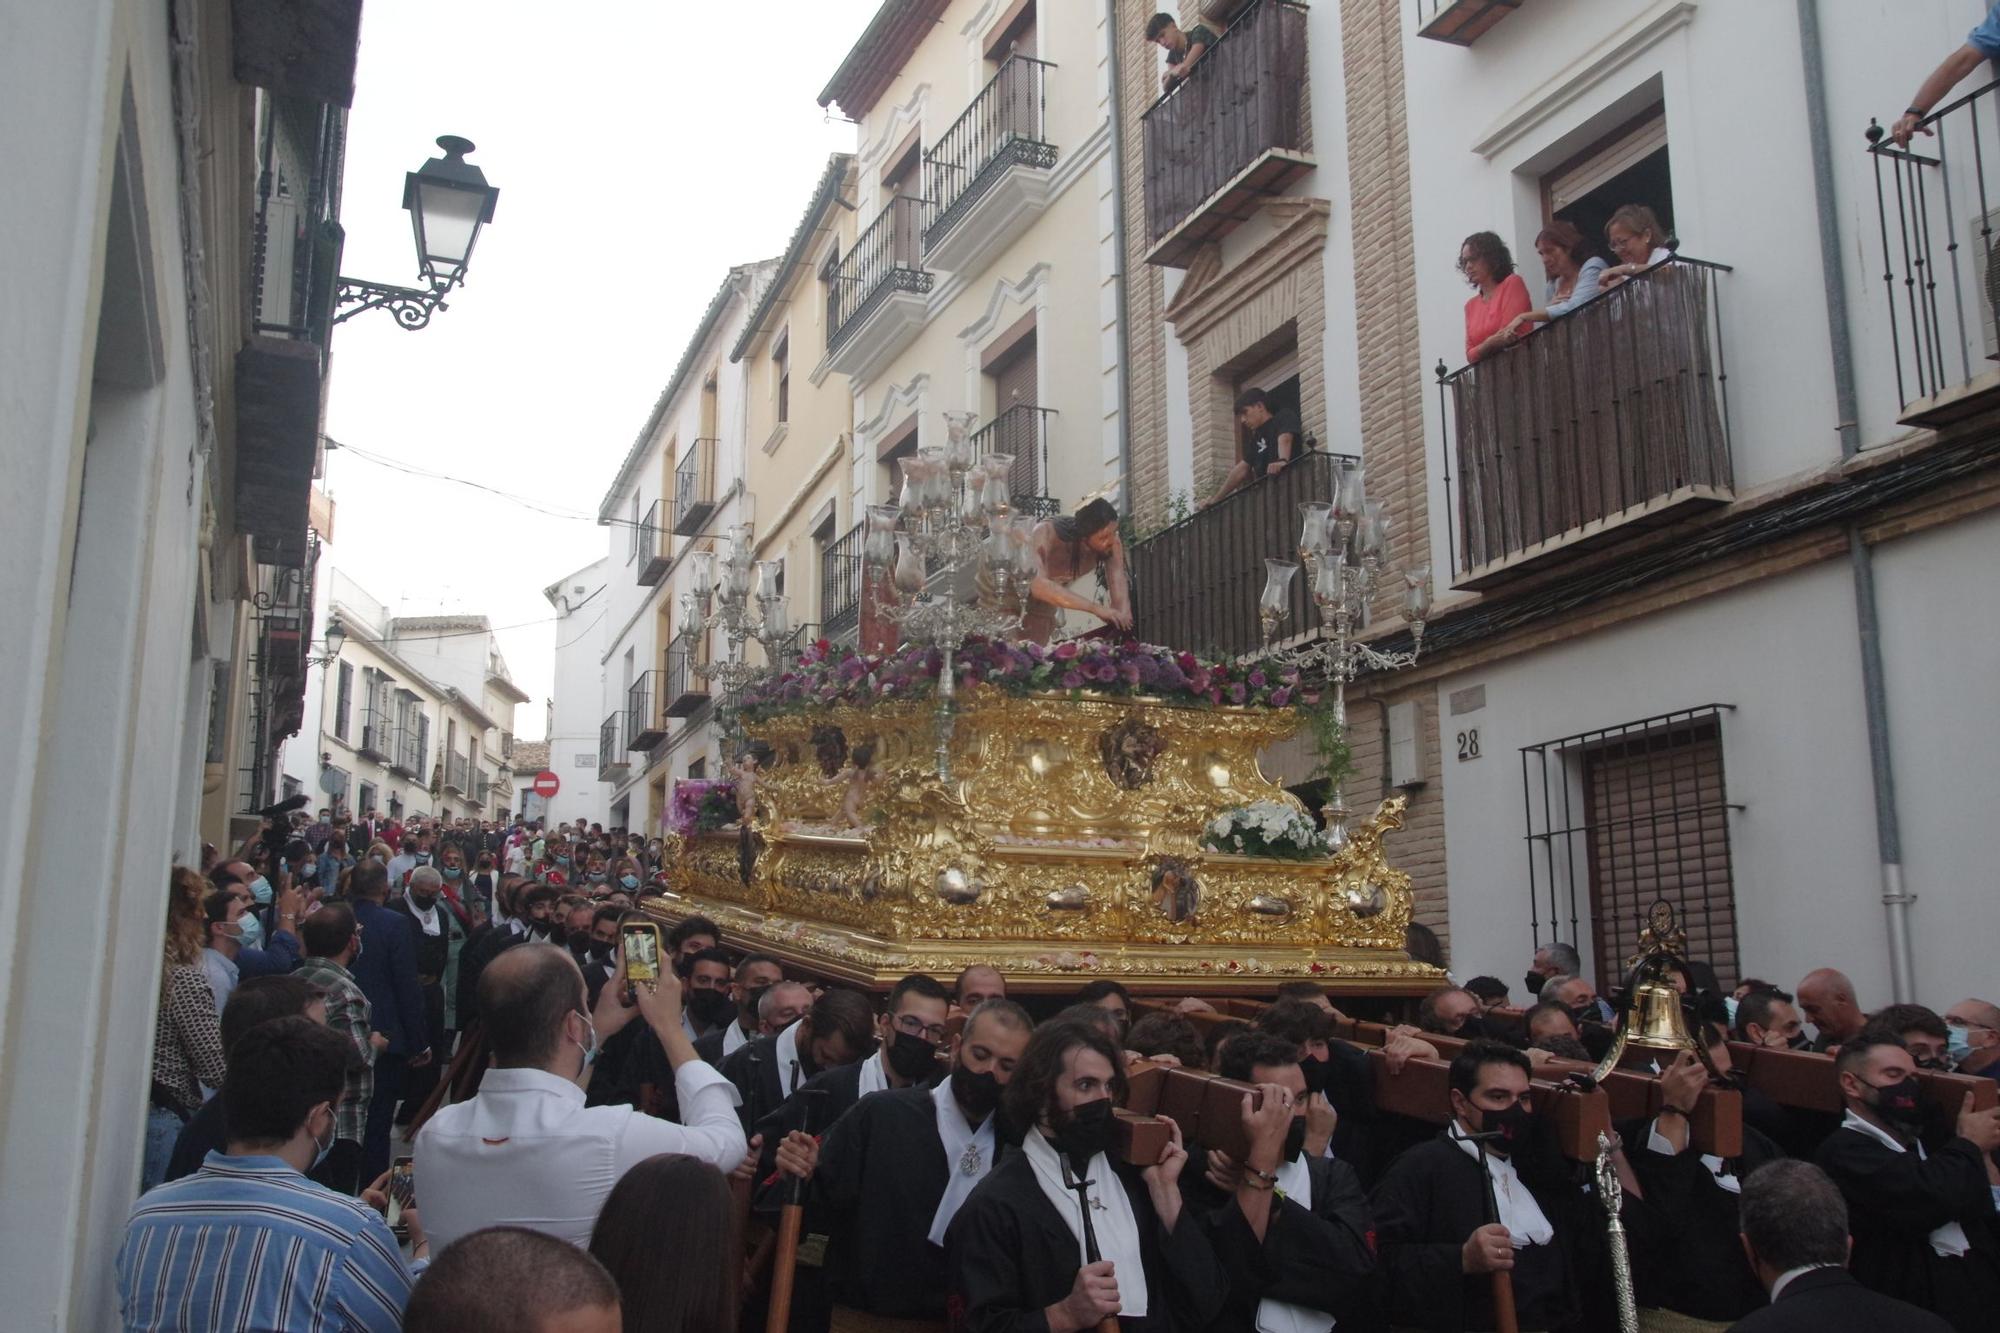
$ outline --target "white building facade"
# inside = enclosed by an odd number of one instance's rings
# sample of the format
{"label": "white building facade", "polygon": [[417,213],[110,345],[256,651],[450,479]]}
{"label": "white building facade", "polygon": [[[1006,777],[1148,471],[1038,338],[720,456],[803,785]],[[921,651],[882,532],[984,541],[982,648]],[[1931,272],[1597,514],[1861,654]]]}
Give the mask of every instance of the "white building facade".
{"label": "white building facade", "polygon": [[611,606],[608,585],[615,562],[605,556],[551,584],[544,592],[557,614],[554,684],[548,718],[546,768],[557,775],[560,786],[553,799],[534,798],[552,823],[578,821],[605,823],[609,816],[610,786],[600,778],[600,745],[610,744],[613,757],[623,758],[622,715],[604,716],[605,634]]}

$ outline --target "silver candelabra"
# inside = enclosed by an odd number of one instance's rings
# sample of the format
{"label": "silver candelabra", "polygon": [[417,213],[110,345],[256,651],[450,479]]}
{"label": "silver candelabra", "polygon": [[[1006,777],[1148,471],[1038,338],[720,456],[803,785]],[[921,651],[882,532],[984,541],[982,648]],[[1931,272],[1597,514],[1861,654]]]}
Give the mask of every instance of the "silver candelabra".
{"label": "silver candelabra", "polygon": [[[770,668],[752,665],[744,655],[745,644],[754,639],[764,648],[767,660],[775,666],[793,634],[786,597],[779,591],[780,563],[754,560],[750,524],[737,524],[727,530],[727,548],[719,563],[714,550],[695,551],[689,558],[693,589],[679,597],[681,619],[677,637],[685,646],[689,670],[703,681],[719,683],[725,701],[735,700],[747,685]],[[726,657],[712,662],[701,661],[694,649],[701,636],[719,627],[726,631]]]}
{"label": "silver candelabra", "polygon": [[[970,637],[1001,637],[1018,632],[1026,612],[1030,590],[1041,569],[1033,541],[1034,517],[1013,513],[1009,479],[1014,457],[994,452],[979,458],[971,432],[973,412],[946,412],[947,440],[943,448],[926,448],[904,461],[897,504],[873,506],[867,512],[863,552],[868,574],[878,589],[876,612],[898,627],[904,640],[937,648],[942,656],[938,680],[938,740],[935,768],[941,780],[950,782],[950,744],[955,726],[955,655]],[[972,574],[972,598],[963,596],[964,575]]]}
{"label": "silver candelabra", "polygon": [[[1359,464],[1347,463],[1339,468],[1332,501],[1302,503],[1298,562],[1267,558],[1267,580],[1258,603],[1263,639],[1262,659],[1306,677],[1324,675],[1332,694],[1334,719],[1344,737],[1346,728],[1345,687],[1363,671],[1390,671],[1412,666],[1419,656],[1432,597],[1428,564],[1401,571],[1386,563],[1389,521],[1381,502],[1366,498]],[[1393,580],[1402,583],[1412,642],[1409,652],[1381,652],[1359,640],[1375,590]],[[1291,586],[1302,564],[1307,571],[1321,623],[1317,636],[1292,648],[1274,648],[1278,627],[1289,615]],[[1340,782],[1335,781],[1322,815],[1329,842],[1336,849],[1346,843],[1348,811]]]}

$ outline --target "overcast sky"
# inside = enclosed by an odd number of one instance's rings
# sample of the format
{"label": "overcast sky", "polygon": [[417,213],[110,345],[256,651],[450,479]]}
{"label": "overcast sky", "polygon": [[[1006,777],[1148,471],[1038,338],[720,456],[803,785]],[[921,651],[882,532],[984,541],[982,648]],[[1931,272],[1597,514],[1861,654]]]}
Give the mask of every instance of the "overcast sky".
{"label": "overcast sky", "polygon": [[472,159],[501,192],[494,220],[481,234],[465,286],[424,331],[405,332],[384,312],[367,312],[340,326],[334,345],[327,434],[368,453],[525,497],[565,518],[452,482],[412,476],[338,450],[328,453],[326,487],[338,503],[331,562],[399,614],[485,613],[496,627],[512,676],[536,701],[517,712],[518,735],[540,739],[553,676],[554,613],[540,590],[609,550],[595,511],[708,301],[730,265],[779,254],[831,152],[853,150],[856,132],[814,102],[879,0],[789,0],[711,5],[592,0],[551,7],[514,0],[384,0],[366,5],[344,177],[345,276],[408,285],[416,278],[409,215],[400,208],[404,174],[435,154],[438,134],[460,134],[478,144]]}

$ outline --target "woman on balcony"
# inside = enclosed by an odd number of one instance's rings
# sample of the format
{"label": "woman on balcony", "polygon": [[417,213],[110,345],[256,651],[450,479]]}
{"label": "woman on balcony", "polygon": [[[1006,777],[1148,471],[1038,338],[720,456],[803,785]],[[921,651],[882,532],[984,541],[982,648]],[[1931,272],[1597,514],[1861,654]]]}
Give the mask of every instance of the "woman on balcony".
{"label": "woman on balcony", "polygon": [[1457,267],[1477,292],[1465,305],[1467,361],[1477,362],[1488,353],[1514,345],[1520,337],[1510,328],[1518,317],[1529,312],[1533,303],[1504,242],[1492,231],[1474,233],[1463,242]]}
{"label": "woman on balcony", "polygon": [[1579,229],[1569,222],[1558,220],[1546,227],[1536,236],[1535,247],[1542,260],[1547,281],[1544,307],[1517,317],[1508,328],[1518,336],[1526,336],[1535,327],[1578,307],[1599,294],[1601,276],[1608,264],[1604,258],[1591,252],[1590,244]]}
{"label": "woman on balcony", "polygon": [[1600,279],[1601,286],[1608,290],[1672,258],[1672,253],[1667,244],[1667,232],[1651,209],[1645,205],[1627,204],[1616,210],[1606,224],[1606,239],[1613,253],[1621,262],[1604,270]]}

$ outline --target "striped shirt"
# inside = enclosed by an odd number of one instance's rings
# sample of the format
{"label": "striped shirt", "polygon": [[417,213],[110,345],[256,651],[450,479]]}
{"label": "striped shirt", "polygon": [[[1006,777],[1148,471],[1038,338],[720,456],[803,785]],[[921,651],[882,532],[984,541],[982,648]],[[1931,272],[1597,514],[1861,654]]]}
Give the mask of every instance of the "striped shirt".
{"label": "striped shirt", "polygon": [[121,1315],[127,1332],[218,1333],[395,1333],[413,1281],[391,1232],[371,1207],[312,1183],[278,1158],[210,1153],[200,1171],[145,1193],[134,1206],[117,1262]]}

